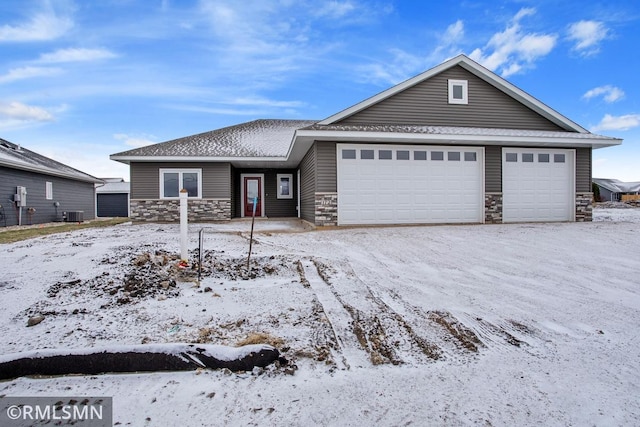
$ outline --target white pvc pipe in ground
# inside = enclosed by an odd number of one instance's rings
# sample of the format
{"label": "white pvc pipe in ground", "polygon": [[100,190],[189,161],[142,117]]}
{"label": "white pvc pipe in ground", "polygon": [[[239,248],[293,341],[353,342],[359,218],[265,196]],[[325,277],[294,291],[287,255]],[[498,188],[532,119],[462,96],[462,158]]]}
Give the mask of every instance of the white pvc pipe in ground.
{"label": "white pvc pipe in ground", "polygon": [[188,196],[188,192],[186,189],[182,189],[179,194],[180,202],[180,227],[181,257],[181,261],[188,262]]}

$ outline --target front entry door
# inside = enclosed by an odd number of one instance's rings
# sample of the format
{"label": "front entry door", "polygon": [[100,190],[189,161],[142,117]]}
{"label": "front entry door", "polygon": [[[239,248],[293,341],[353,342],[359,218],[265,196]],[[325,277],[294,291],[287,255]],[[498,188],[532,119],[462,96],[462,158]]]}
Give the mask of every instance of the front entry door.
{"label": "front entry door", "polygon": [[244,215],[245,217],[249,217],[253,215],[254,204],[254,200],[257,200],[256,208],[255,212],[255,216],[259,217],[262,216],[260,194],[261,196],[261,187],[262,185],[260,177],[244,177],[244,191],[245,197],[244,204],[245,208]]}

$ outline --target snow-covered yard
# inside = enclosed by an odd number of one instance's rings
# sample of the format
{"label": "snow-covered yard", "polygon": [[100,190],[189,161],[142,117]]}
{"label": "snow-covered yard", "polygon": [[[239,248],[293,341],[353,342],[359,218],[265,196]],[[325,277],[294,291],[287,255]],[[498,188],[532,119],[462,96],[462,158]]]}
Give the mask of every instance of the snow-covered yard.
{"label": "snow-covered yard", "polygon": [[[308,232],[296,221],[257,221],[250,280],[245,271],[249,221],[206,225],[204,276],[198,285],[190,272],[177,269],[174,255],[179,253],[178,224],[122,225],[105,229],[87,229],[0,246],[0,334],[3,338],[0,355],[45,348],[76,348],[180,342],[234,345],[258,341],[273,343],[290,362],[290,366],[275,366],[238,374],[227,371],[201,371],[30,378],[0,382],[0,396],[114,396],[114,422],[131,426],[292,425],[640,425],[640,392],[640,209],[595,209],[593,223],[351,228]],[[190,247],[195,250],[201,224],[190,225]],[[27,328],[28,318],[44,315],[41,323]]]}

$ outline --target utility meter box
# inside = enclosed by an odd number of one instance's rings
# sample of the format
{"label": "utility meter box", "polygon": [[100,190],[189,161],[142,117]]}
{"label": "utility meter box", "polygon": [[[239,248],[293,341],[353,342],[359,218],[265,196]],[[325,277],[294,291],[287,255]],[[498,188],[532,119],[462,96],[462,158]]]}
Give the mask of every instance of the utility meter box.
{"label": "utility meter box", "polygon": [[21,186],[17,186],[16,193],[14,196],[14,201],[16,202],[16,206],[18,206],[23,207],[27,205],[27,192],[26,187]]}

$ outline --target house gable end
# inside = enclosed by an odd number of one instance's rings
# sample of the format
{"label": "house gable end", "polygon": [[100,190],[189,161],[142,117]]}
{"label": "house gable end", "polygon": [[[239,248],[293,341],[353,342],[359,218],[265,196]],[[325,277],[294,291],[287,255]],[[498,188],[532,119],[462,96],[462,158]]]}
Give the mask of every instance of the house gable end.
{"label": "house gable end", "polygon": [[[334,123],[348,125],[378,125],[382,124],[397,125],[453,126],[554,131],[562,131],[566,130],[525,105],[503,91],[472,73],[459,65],[455,65],[363,109]],[[468,83],[468,102],[463,104],[449,102],[449,81],[463,81]]]}

